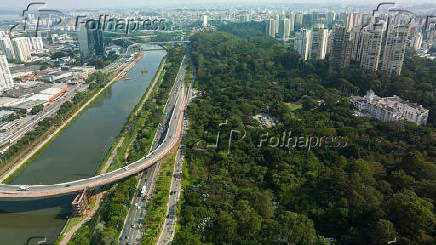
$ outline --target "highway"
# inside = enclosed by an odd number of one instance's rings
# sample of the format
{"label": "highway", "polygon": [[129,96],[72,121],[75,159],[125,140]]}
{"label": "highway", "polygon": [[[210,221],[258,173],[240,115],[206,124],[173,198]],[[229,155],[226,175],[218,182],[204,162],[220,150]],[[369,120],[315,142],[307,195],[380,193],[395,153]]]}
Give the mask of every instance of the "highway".
{"label": "highway", "polygon": [[[167,133],[160,145],[146,156],[137,161],[118,169],[108,173],[102,174],[86,179],[82,179],[74,181],[50,185],[31,185],[27,186],[27,190],[20,190],[21,185],[14,185],[0,184],[0,197],[10,198],[23,197],[44,197],[65,194],[93,188],[99,186],[111,183],[135,174],[149,167],[167,155],[176,145],[180,138],[183,121],[183,115],[186,102],[186,96],[184,86],[182,82],[179,86],[175,86],[175,92],[170,96],[169,100],[170,104],[173,100],[175,105],[170,116],[168,124],[166,128]],[[184,78],[184,72],[178,74],[177,79]]]}
{"label": "highway", "polygon": [[[60,97],[60,98],[49,105],[41,112],[36,115],[26,117],[20,120],[19,125],[15,126],[15,131],[7,132],[4,136],[0,137],[0,146],[17,141],[19,139],[26,133],[33,129],[36,124],[41,121],[45,118],[49,116],[54,115],[59,109],[62,104],[73,97],[76,93],[75,91],[82,85],[76,85],[69,88],[65,94]],[[126,54],[121,55],[117,60],[102,69],[98,70],[104,73],[112,72],[124,68],[129,61],[130,57],[130,53],[126,51]],[[129,46],[130,47],[138,46],[138,44],[134,44]]]}
{"label": "highway", "polygon": [[[144,230],[142,226],[146,212],[147,204],[153,194],[155,185],[159,171],[160,162],[158,162],[144,171],[141,176],[137,188],[138,194],[132,200],[132,205],[131,205],[122,230],[120,234],[120,244],[138,244],[141,240]],[[177,94],[183,87],[186,70],[186,55],[182,61],[180,68],[176,77],[175,82],[171,90],[164,108],[163,113],[170,115],[171,111],[173,111],[176,103]],[[171,118],[170,116],[164,116],[162,125],[161,123],[157,130],[151,146],[150,152],[155,151],[165,139],[167,126]],[[146,194],[144,199],[140,194],[140,193],[144,185],[146,188]]]}
{"label": "highway", "polygon": [[36,115],[26,117],[22,119],[18,126],[16,126],[17,130],[13,132],[10,132],[0,139],[0,146],[13,142],[19,139],[23,135],[32,129],[33,129],[36,124],[41,121],[45,118],[56,113],[59,109],[62,104],[73,97],[75,93],[76,86],[69,88],[65,94],[61,96],[58,100],[56,100],[46,107],[48,108],[41,112]]}
{"label": "highway", "polygon": [[[171,243],[175,234],[177,221],[177,205],[180,200],[180,196],[182,191],[182,179],[183,171],[182,166],[184,162],[185,144],[187,131],[189,127],[189,122],[188,117],[185,113],[182,134],[181,144],[178,150],[175,158],[173,174],[171,178],[170,190],[168,202],[166,215],[158,241],[157,245],[165,245]],[[195,74],[187,93],[187,104],[190,104],[193,98],[193,91],[192,87],[195,79]]]}

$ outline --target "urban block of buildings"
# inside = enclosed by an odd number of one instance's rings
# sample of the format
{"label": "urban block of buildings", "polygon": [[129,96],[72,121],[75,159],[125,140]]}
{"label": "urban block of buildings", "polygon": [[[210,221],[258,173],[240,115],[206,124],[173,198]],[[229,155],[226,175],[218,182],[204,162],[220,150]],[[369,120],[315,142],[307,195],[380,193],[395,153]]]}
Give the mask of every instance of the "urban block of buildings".
{"label": "urban block of buildings", "polygon": [[401,75],[405,54],[407,47],[417,50],[419,55],[425,57],[430,47],[436,47],[436,32],[435,27],[425,29],[423,26],[424,18],[415,16],[406,11],[394,10],[385,14],[373,12],[372,15],[363,13],[344,13],[296,12],[292,11],[288,14],[272,14],[272,18],[266,19],[266,35],[285,42],[292,40],[294,49],[299,53],[302,60],[322,60],[328,57],[332,68],[338,70],[348,67],[351,63],[360,65],[362,69],[373,71],[382,71],[394,75]]}
{"label": "urban block of buildings", "polygon": [[366,117],[374,118],[382,122],[398,121],[403,120],[416,123],[418,125],[426,125],[429,111],[421,106],[402,99],[395,95],[391,97],[380,97],[375,94],[372,90],[369,90],[364,97],[356,96],[351,96],[351,101],[355,109],[355,115],[359,116]]}

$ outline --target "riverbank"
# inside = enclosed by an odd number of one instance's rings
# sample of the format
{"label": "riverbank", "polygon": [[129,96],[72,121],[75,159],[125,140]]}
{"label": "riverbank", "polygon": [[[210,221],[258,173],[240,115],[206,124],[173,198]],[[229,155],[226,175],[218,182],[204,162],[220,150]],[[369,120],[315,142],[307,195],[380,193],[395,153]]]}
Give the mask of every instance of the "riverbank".
{"label": "riverbank", "polygon": [[[127,160],[122,148],[117,155],[121,160],[112,163],[109,170],[119,164],[121,167],[140,158],[149,153],[156,130],[163,118],[163,109],[168,99],[170,91],[173,86],[178,69],[174,65],[180,66],[180,56],[184,50],[180,47],[175,47],[167,51],[167,64],[165,67],[165,75],[161,74],[157,77],[162,78],[162,82],[155,85],[159,89],[153,89],[150,95],[151,97],[147,100],[142,109],[138,111],[137,116],[128,126],[129,132],[128,136],[132,136],[132,146],[128,148],[129,152]],[[111,239],[118,240],[129,207],[132,199],[124,194],[118,194],[118,200],[112,198],[122,186],[119,186],[124,182],[120,182],[111,188],[111,193],[106,196],[97,214],[78,230],[71,240],[69,244],[81,244],[80,242],[89,240],[103,236],[107,239]],[[127,209],[123,209],[119,212],[113,209],[121,198]],[[128,147],[126,139],[122,147]],[[108,233],[104,232],[104,230],[110,230],[114,232]],[[138,189],[134,188],[136,193]]]}
{"label": "riverbank", "polygon": [[[166,58],[164,57],[161,62],[157,71],[152,80],[152,82],[142,97],[139,103],[136,105],[124,127],[117,140],[114,144],[112,148],[108,153],[100,168],[96,174],[106,173],[107,171],[117,157],[126,153],[131,140],[128,134],[129,130],[128,125],[133,121],[150,97],[156,84],[158,84],[162,78],[161,75],[163,72],[165,65]],[[87,215],[80,217],[70,218],[67,222],[64,229],[61,234],[57,240],[56,244],[66,245],[71,238],[77,230],[93,217],[100,206],[103,195],[102,193],[97,194],[95,199],[90,205],[90,211]],[[122,149],[120,152],[120,147]]]}
{"label": "riverbank", "polygon": [[9,182],[25,167],[36,157],[66,128],[77,118],[81,115],[80,114],[88,108],[96,98],[97,98],[108,88],[114,83],[123,77],[131,68],[135,66],[138,61],[142,58],[144,52],[141,50],[140,54],[130,64],[125,67],[109,82],[95,94],[66,120],[61,125],[56,128],[41,142],[34,146],[34,148],[28,153],[19,161],[8,169],[0,178],[0,182],[5,183]]}

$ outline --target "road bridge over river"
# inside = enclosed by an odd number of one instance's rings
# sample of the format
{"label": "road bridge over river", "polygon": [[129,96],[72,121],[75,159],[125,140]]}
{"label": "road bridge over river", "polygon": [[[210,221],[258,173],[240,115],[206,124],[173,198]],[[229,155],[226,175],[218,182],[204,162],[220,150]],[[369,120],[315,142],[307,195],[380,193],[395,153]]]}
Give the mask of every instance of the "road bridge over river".
{"label": "road bridge over river", "polygon": [[[146,156],[135,162],[131,163],[128,165],[108,173],[102,174],[86,179],[81,179],[69,182],[49,185],[29,185],[24,188],[20,185],[16,185],[0,184],[0,197],[12,198],[23,197],[44,197],[72,193],[90,189],[115,182],[137,173],[151,166],[156,162],[163,158],[168,154],[176,147],[181,135],[183,120],[183,116],[186,103],[187,93],[186,93],[184,84],[182,81],[180,86],[176,86],[177,91],[168,101],[173,101],[174,105],[172,111],[170,120],[167,125],[166,136],[160,145]],[[183,79],[185,76],[179,73],[176,79]],[[182,67],[187,64],[182,63]]]}

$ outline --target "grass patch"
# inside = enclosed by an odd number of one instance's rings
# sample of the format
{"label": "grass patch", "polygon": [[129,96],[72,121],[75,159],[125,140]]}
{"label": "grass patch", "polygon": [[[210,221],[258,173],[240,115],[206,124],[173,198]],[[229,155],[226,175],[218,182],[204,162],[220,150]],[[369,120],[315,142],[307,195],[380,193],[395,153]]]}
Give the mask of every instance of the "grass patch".
{"label": "grass patch", "polygon": [[293,112],[297,110],[302,108],[302,105],[301,104],[293,103],[286,103],[286,104],[289,108],[291,112]]}

